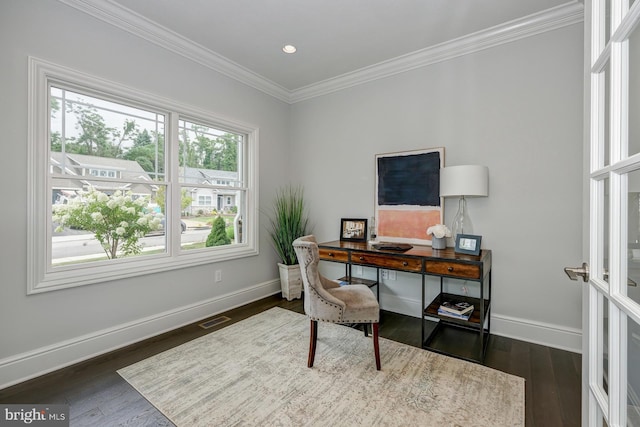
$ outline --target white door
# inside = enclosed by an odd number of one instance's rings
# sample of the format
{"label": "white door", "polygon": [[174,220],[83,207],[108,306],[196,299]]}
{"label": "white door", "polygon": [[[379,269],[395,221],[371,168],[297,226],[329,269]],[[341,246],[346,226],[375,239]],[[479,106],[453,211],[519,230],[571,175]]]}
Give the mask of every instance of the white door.
{"label": "white door", "polygon": [[589,262],[591,274],[583,296],[584,323],[583,328],[583,426],[640,426],[640,288],[637,284],[640,280],[640,26],[640,0],[586,0],[585,5],[585,24],[590,30],[588,56],[590,83],[590,160],[589,191],[590,195]]}

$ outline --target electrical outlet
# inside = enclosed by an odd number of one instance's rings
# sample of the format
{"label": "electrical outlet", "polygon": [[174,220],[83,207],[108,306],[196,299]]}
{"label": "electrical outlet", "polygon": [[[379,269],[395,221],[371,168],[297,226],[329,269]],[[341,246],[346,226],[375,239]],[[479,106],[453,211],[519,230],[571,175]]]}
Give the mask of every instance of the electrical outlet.
{"label": "electrical outlet", "polygon": [[389,278],[389,270],[383,269],[381,272],[382,279],[384,280],[388,280]]}
{"label": "electrical outlet", "polygon": [[215,273],[215,282],[221,282],[222,280],[222,271],[220,270],[216,270]]}
{"label": "electrical outlet", "polygon": [[396,273],[398,273],[394,270],[388,270],[388,276],[389,280],[394,281],[396,280]]}

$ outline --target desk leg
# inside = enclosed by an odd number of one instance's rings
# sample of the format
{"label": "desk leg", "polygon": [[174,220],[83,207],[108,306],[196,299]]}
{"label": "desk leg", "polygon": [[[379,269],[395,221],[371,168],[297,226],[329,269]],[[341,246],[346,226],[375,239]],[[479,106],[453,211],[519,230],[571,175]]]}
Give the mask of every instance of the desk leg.
{"label": "desk leg", "polygon": [[480,363],[483,363],[484,349],[485,349],[484,332],[485,313],[484,306],[484,284],[485,286],[484,278],[481,278],[480,285],[480,332],[479,359]]}
{"label": "desk leg", "polygon": [[425,326],[424,324],[425,318],[425,275],[423,272],[422,276],[422,280],[421,301],[421,308],[420,306],[421,312],[421,348],[424,348],[424,343],[425,339],[424,332]]}

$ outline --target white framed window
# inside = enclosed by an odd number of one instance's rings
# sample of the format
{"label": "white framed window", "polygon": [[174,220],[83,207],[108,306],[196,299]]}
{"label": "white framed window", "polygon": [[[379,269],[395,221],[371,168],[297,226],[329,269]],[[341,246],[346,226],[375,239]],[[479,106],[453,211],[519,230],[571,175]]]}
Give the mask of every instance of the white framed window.
{"label": "white framed window", "polygon": [[[257,128],[243,123],[221,118],[212,113],[34,58],[29,58],[29,162],[28,293],[36,293],[253,255],[257,254]],[[235,195],[235,204],[225,218],[231,238],[229,245],[206,247],[208,231],[200,227],[185,227],[191,216],[193,182],[215,194],[222,186],[201,184],[204,179],[214,183],[217,176],[233,182],[233,187],[223,187]],[[212,195],[198,195],[197,203],[212,205]]]}
{"label": "white framed window", "polygon": [[[118,172],[119,171],[111,170],[99,169],[95,169],[91,168],[93,169],[89,169],[89,175],[98,177],[119,178],[121,177]],[[68,161],[69,160],[65,158],[65,160],[67,160]]]}
{"label": "white framed window", "polygon": [[209,195],[199,195],[198,198],[198,205],[203,206],[211,206],[212,204],[212,197]]}

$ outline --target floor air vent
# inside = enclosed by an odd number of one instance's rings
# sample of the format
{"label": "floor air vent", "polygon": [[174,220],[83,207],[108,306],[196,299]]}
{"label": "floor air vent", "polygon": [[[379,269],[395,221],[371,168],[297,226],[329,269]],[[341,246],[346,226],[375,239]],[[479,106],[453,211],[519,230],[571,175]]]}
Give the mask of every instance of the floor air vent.
{"label": "floor air vent", "polygon": [[204,329],[208,329],[215,326],[228,321],[232,319],[231,318],[224,316],[220,316],[202,323],[198,325]]}

